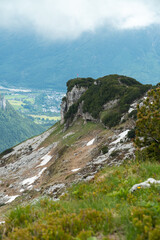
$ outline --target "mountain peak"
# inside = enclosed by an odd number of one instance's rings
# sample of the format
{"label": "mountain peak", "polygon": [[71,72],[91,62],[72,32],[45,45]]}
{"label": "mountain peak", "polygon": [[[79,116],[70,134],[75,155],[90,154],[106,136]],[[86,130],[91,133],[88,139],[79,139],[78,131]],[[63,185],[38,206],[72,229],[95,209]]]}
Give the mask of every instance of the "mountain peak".
{"label": "mountain peak", "polygon": [[131,104],[137,99],[141,98],[145,93],[152,85],[144,85],[132,78],[121,75],[114,74],[102,77],[97,79],[89,78],[78,78],[67,81],[67,92],[66,97],[63,98],[61,106],[61,124],[66,123],[66,127],[79,117],[81,117],[86,121],[90,121],[99,122],[103,123],[106,127],[111,127],[116,125],[120,121],[123,116],[129,109]]}

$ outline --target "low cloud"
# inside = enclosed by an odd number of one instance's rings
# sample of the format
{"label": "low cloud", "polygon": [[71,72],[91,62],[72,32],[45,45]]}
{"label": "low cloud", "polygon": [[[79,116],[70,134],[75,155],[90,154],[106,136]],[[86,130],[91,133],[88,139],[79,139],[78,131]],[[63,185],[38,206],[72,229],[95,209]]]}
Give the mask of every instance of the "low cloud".
{"label": "low cloud", "polygon": [[22,29],[34,31],[43,36],[54,40],[67,38],[72,39],[76,38],[84,32],[95,31],[100,27],[108,27],[116,29],[126,29],[141,28],[149,26],[153,24],[160,24],[160,0],[84,0],[6,0],[0,2],[0,27],[9,30],[20,30]]}

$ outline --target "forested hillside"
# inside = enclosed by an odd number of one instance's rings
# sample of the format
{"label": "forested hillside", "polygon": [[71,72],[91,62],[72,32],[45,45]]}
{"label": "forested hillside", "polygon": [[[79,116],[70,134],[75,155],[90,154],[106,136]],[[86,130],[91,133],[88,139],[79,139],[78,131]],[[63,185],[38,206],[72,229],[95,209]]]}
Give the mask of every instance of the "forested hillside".
{"label": "forested hillside", "polygon": [[0,108],[0,152],[4,151],[4,150],[13,146],[31,137],[41,133],[44,129],[41,126],[34,123],[30,120],[17,113],[13,108],[7,101],[5,110]]}

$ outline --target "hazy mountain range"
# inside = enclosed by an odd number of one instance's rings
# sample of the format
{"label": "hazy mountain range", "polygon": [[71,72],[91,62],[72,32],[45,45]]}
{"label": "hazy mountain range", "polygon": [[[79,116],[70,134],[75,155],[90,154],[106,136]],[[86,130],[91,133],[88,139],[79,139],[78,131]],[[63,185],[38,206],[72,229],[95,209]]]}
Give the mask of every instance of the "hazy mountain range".
{"label": "hazy mountain range", "polygon": [[48,42],[37,37],[24,32],[20,34],[16,33],[10,33],[1,30],[0,35],[0,83],[4,86],[12,86],[30,88],[52,88],[58,90],[65,89],[65,84],[69,79],[77,77],[77,73],[79,77],[91,77],[95,78],[109,74],[121,74],[136,78],[138,80],[143,83],[150,83],[154,84],[159,82],[160,68],[160,34],[158,26],[153,26],[148,28],[139,30],[116,31],[106,30],[102,29],[95,33],[85,33],[75,40]]}

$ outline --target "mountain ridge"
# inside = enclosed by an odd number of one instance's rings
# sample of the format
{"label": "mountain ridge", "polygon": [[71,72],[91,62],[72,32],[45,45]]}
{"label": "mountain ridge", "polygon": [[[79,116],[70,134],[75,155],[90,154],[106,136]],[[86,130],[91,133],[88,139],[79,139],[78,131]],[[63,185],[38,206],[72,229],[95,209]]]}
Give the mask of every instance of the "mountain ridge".
{"label": "mountain ridge", "polygon": [[[75,183],[83,181],[88,181],[94,178],[95,174],[104,166],[121,165],[125,159],[134,158],[135,147],[132,141],[135,124],[136,109],[137,103],[142,102],[146,91],[151,85],[144,86],[133,79],[117,75],[111,75],[97,80],[89,79],[88,84],[85,78],[81,83],[82,85],[87,84],[87,89],[85,88],[76,96],[77,87],[69,88],[66,97],[63,98],[62,102],[67,101],[67,97],[70,96],[72,101],[69,106],[68,110],[87,93],[90,88],[98,95],[99,91],[95,91],[95,86],[100,90],[101,83],[117,83],[109,88],[109,92],[116,87],[116,95],[113,95],[113,101],[115,101],[118,93],[117,89],[122,90],[116,84],[119,83],[123,90],[127,92],[131,85],[135,85],[137,89],[143,89],[132,97],[127,106],[127,110],[123,112],[119,122],[109,127],[104,125],[99,119],[95,120],[83,118],[80,112],[70,123],[66,128],[66,121],[57,123],[47,131],[40,135],[32,138],[8,150],[0,155],[0,179],[2,179],[0,196],[1,204],[5,205],[13,201],[13,204],[19,202],[23,198],[24,202],[29,198],[33,199],[44,195],[51,196],[54,200],[58,199],[60,195],[64,193],[68,187]],[[105,113],[113,108],[117,107],[119,102],[112,102],[107,97],[108,101],[102,102],[105,107]],[[68,82],[68,85],[76,82],[80,83],[80,81],[75,79]],[[108,102],[111,108],[108,108],[107,104]],[[126,96],[119,94],[120,97]],[[76,92],[72,92],[73,88]],[[0,210],[3,211],[3,207]],[[81,89],[82,86],[77,90]]]}
{"label": "mountain ridge", "polygon": [[73,79],[67,82],[67,95],[62,99],[61,110],[61,123],[65,123],[66,127],[67,127],[75,120],[80,116],[86,121],[93,121],[102,123],[106,127],[112,127],[116,125],[120,121],[124,114],[128,112],[131,104],[137,99],[143,96],[151,87],[151,85],[143,85],[134,79],[122,75],[116,75],[111,75],[105,76],[97,79],[89,78],[79,78]]}

